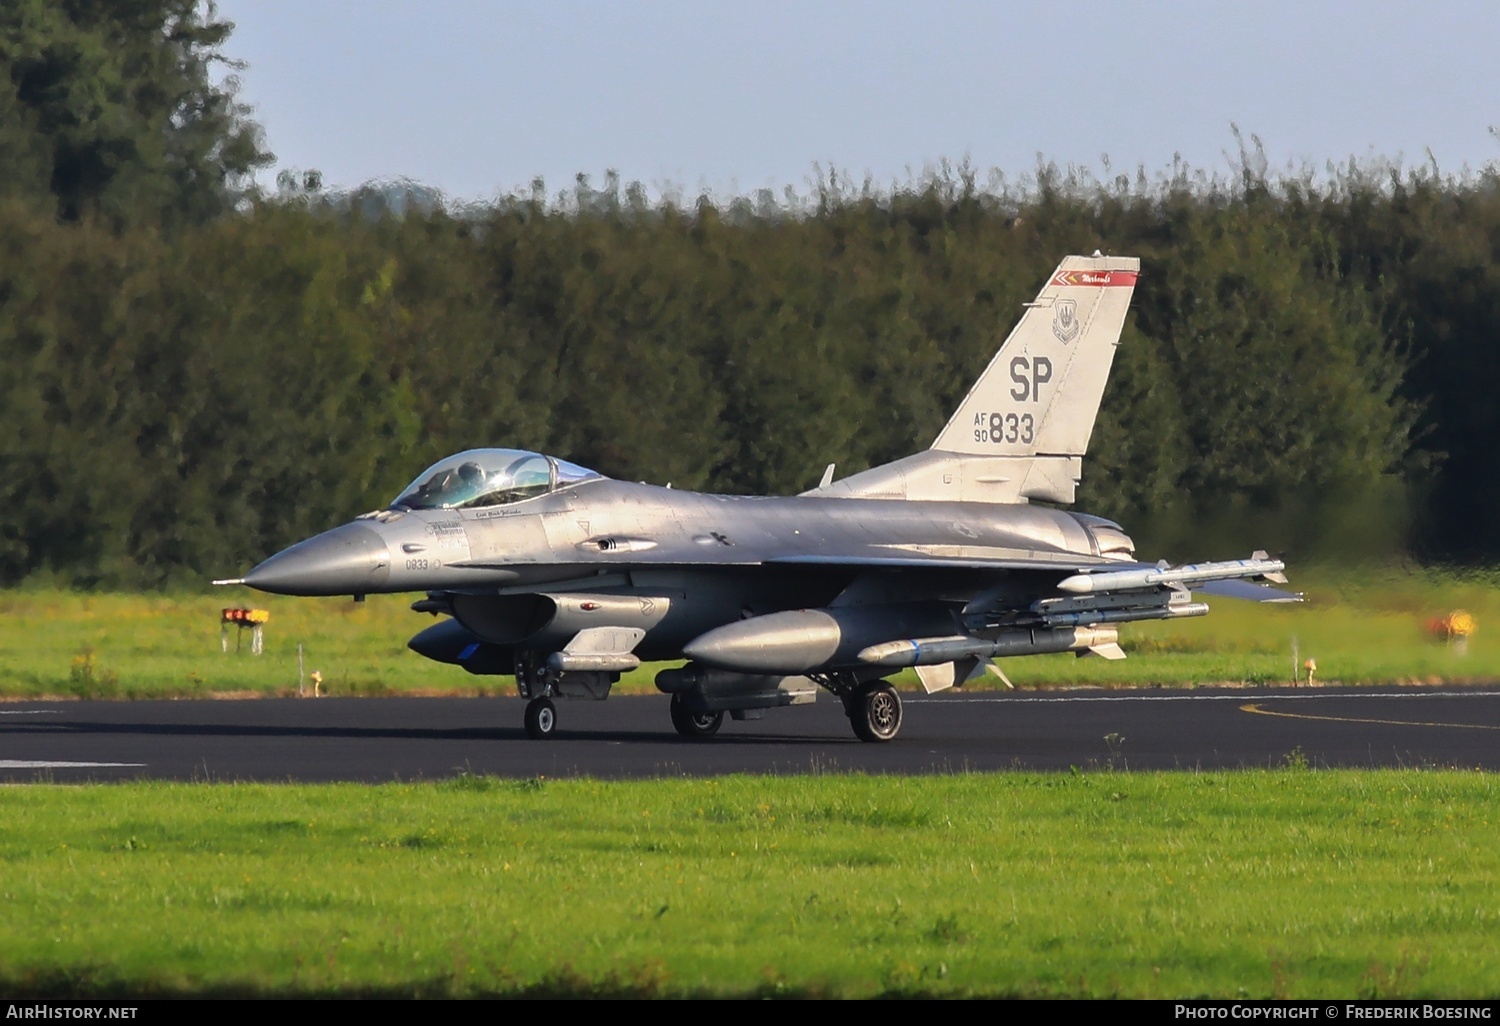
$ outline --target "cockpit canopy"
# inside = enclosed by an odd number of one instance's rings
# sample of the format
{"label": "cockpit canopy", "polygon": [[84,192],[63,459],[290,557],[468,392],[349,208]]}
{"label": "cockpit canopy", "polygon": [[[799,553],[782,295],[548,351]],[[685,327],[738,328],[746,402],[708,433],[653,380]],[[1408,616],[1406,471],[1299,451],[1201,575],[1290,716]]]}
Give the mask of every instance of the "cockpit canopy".
{"label": "cockpit canopy", "polygon": [[566,485],[602,476],[595,472],[539,453],[508,449],[473,449],[451,456],[429,467],[390,504],[392,509],[407,510],[463,509],[506,505],[547,493]]}

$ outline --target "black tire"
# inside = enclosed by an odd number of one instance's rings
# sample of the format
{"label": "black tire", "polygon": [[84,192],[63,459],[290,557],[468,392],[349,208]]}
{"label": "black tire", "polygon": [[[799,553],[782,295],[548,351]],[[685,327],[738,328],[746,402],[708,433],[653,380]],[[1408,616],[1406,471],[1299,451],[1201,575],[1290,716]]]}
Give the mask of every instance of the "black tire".
{"label": "black tire", "polygon": [[902,721],[902,706],[898,693],[889,685],[883,682],[866,687],[854,695],[849,705],[849,716],[855,735],[862,741],[876,743],[888,742],[895,738],[899,732]]}
{"label": "black tire", "polygon": [[556,708],[553,702],[545,697],[539,697],[529,702],[526,708],[524,720],[526,733],[531,739],[546,739],[553,735],[557,722]]}
{"label": "black tire", "polygon": [[670,704],[670,713],[673,726],[680,735],[691,737],[700,737],[714,735],[720,728],[724,716],[724,712],[702,713],[689,710],[679,696],[674,695]]}

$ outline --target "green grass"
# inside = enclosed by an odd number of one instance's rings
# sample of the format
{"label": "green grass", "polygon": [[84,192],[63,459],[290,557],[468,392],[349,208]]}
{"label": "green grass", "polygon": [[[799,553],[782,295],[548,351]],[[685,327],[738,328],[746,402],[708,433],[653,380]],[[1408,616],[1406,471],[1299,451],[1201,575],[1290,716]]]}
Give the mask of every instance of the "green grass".
{"label": "green grass", "polygon": [[[1329,683],[1424,683],[1492,681],[1500,677],[1500,573],[1311,568],[1296,574],[1292,587],[1307,594],[1302,604],[1258,604],[1207,596],[1212,611],[1206,617],[1121,625],[1121,640],[1130,658],[1124,661],[1041,656],[1004,660],[1004,670],[1018,686],[1062,684],[1114,685],[1243,683],[1262,684],[1289,683],[1308,658],[1316,661],[1315,681]],[[1429,631],[1429,621],[1457,610],[1466,610],[1477,620],[1478,630],[1461,648],[1435,639]]]}
{"label": "green grass", "polygon": [[599,782],[460,778],[443,784],[296,786],[168,784],[0,788],[1,990],[12,997],[175,994],[432,995],[532,994],[869,996],[883,994],[1185,997],[1495,997],[1500,988],[1498,778],[1474,772],[1310,771],[1286,770],[1198,774],[995,774],[921,778],[825,777]]}
{"label": "green grass", "polygon": [[[1453,772],[1310,772],[1292,751],[1283,771],[1205,774],[970,775],[941,778],[809,777],[627,783],[462,779],[440,784],[300,787],[153,784],[0,789],[1,992],[19,995],[281,994],[340,995],[870,995],[1495,997],[1500,988],[1493,887],[1500,861],[1494,776]],[[332,694],[509,692],[508,678],[477,678],[408,653],[404,640],[432,621],[407,611],[408,597],[372,597],[368,603],[230,595],[128,596],[25,589],[0,593],[0,695],[149,697],[296,692],[298,643]],[[1020,685],[1282,682],[1292,675],[1293,645],[1325,681],[1494,679],[1500,672],[1500,582],[1489,576],[1303,570],[1294,575],[1313,600],[1301,607],[1258,607],[1219,599],[1204,619],[1125,627],[1126,663],[1060,656],[1007,660],[1006,671]],[[243,602],[271,609],[264,656],[219,651],[218,608]],[[1463,653],[1428,638],[1425,622],[1459,607],[1471,611],[1480,628]],[[651,689],[647,670],[625,686]]]}
{"label": "green grass", "polygon": [[[184,697],[228,693],[291,694],[298,689],[297,649],[302,644],[304,671],[320,670],[330,694],[455,693],[510,693],[509,678],[473,677],[456,667],[435,664],[406,650],[405,641],[433,620],[409,611],[410,596],[373,596],[363,605],[344,600],[280,598],[230,590],[204,595],[125,595],[22,589],[0,593],[0,696]],[[1225,599],[1211,600],[1211,615],[1195,620],[1123,625],[1120,637],[1131,658],[1121,663],[1056,655],[1005,660],[1005,671],[1018,686],[1273,683],[1291,680],[1294,663],[1316,659],[1318,680],[1331,682],[1492,680],[1500,675],[1500,577],[1490,574],[1294,568],[1295,587],[1307,590],[1311,601],[1300,606],[1261,606]],[[269,609],[264,656],[249,655],[247,632],[243,651],[235,653],[236,631],[230,631],[228,655],[220,651],[219,608],[240,603]],[[1461,607],[1478,620],[1478,632],[1462,653],[1426,634],[1427,620]],[[652,690],[650,666],[625,678],[621,690]],[[908,671],[897,683],[915,687],[915,676]]]}
{"label": "green grass", "polygon": [[[452,693],[512,693],[510,678],[482,678],[422,658],[405,647],[408,638],[434,621],[408,610],[414,596],[372,596],[366,603],[328,599],[297,599],[248,593],[243,588],[201,595],[90,594],[64,591],[20,589],[0,594],[0,694],[13,696],[146,697],[195,697],[221,693],[295,694],[298,689],[298,645],[302,646],[304,672],[321,671],[327,694]],[[270,610],[263,655],[250,655],[250,632],[229,628],[227,653],[221,651],[220,609],[233,606],[251,606]]]}

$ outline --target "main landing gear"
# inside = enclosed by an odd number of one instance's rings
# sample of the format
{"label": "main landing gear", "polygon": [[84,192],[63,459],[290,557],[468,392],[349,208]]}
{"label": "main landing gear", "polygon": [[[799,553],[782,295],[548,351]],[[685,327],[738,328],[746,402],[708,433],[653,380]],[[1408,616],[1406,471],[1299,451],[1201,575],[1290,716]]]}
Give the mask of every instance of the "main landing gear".
{"label": "main landing gear", "polygon": [[552,736],[557,724],[556,707],[549,697],[538,697],[531,700],[526,707],[524,719],[525,731],[531,739],[545,739]]}
{"label": "main landing gear", "polygon": [[670,704],[671,723],[679,734],[689,737],[700,737],[712,735],[718,731],[724,718],[724,712],[696,712],[689,709],[680,694],[673,694]]}
{"label": "main landing gear", "polygon": [[867,742],[887,742],[897,737],[902,721],[902,705],[898,693],[883,680],[865,685],[844,698],[845,708],[855,735],[861,740]]}

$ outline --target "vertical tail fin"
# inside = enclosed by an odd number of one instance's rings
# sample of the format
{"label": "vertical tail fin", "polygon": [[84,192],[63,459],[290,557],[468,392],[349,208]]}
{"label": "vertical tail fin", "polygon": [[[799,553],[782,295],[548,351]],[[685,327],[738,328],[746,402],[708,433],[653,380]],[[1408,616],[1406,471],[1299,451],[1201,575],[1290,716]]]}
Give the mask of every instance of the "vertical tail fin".
{"label": "vertical tail fin", "polygon": [[1071,503],[1139,271],[1138,258],[1065,256],[928,451],[820,488],[814,493],[1020,503],[1033,499]]}
{"label": "vertical tail fin", "polygon": [[1084,456],[1140,268],[1137,258],[1069,256],[1063,260],[932,445],[933,450],[981,456]]}

